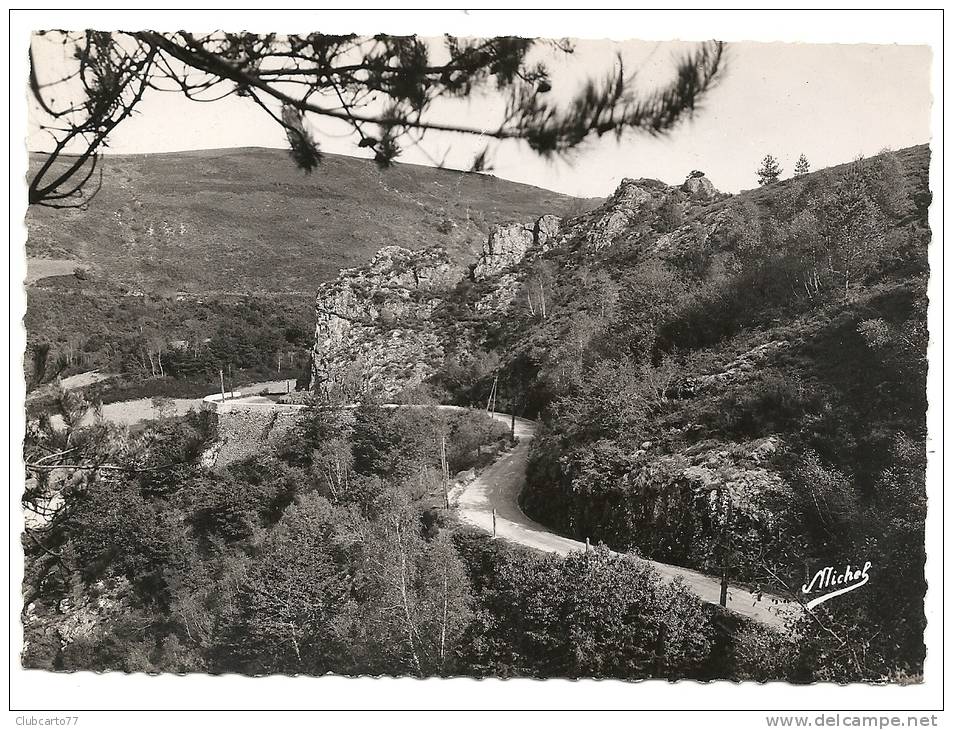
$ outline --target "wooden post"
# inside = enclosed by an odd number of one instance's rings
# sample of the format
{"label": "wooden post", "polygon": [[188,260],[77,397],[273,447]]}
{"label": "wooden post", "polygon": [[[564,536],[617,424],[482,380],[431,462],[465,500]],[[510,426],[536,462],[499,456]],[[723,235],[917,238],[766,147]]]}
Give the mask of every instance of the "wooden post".
{"label": "wooden post", "polygon": [[497,374],[494,379],[488,399],[487,408],[487,412],[491,415],[495,413],[496,396],[497,392],[497,386],[499,375]]}
{"label": "wooden post", "polygon": [[224,372],[221,368],[220,371],[221,390],[222,398],[223,403],[225,399],[224,373]]}
{"label": "wooden post", "polygon": [[[727,607],[728,587],[729,556],[731,552],[731,532],[729,528],[732,512],[732,495],[729,489],[727,499],[726,512],[724,521],[722,538],[723,560],[721,581],[720,602],[720,606]],[[719,491],[719,498],[722,496]]]}
{"label": "wooden post", "polygon": [[493,536],[495,539],[497,531],[496,524],[496,510],[497,509],[493,508],[492,513],[492,518]]}
{"label": "wooden post", "polygon": [[659,677],[663,676],[665,669],[665,647],[667,635],[667,624],[662,624],[659,628],[656,641],[654,661],[655,676]]}
{"label": "wooden post", "polygon": [[441,454],[442,476],[444,489],[445,507],[448,511],[450,509],[449,496],[449,469],[446,454],[446,440],[445,435],[442,435],[441,440]]}

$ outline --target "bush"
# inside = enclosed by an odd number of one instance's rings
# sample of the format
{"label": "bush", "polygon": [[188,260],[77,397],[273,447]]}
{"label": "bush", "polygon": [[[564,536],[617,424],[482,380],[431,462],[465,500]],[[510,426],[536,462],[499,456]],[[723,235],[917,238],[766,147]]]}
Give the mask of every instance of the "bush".
{"label": "bush", "polygon": [[586,554],[572,553],[566,558],[520,551],[495,551],[493,545],[466,553],[474,584],[482,587],[479,598],[482,610],[480,622],[471,630],[468,648],[464,650],[478,675],[547,677],[646,678],[652,677],[685,678],[697,676],[710,648],[709,630],[699,599],[679,582],[665,583],[648,564],[599,548]]}

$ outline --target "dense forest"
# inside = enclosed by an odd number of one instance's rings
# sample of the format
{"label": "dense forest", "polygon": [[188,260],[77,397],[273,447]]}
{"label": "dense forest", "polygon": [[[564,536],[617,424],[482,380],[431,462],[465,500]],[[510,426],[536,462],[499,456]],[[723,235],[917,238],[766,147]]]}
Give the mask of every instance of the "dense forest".
{"label": "dense forest", "polygon": [[[710,677],[721,668],[714,648],[727,640],[708,610],[683,586],[666,584],[645,564],[601,550],[564,559],[511,548],[454,525],[442,502],[439,442],[445,436],[450,470],[469,469],[508,445],[509,431],[479,411],[450,416],[432,409],[387,410],[368,403],[354,411],[316,408],[280,449],[211,473],[195,461],[209,433],[205,415],[160,420],[135,436],[107,424],[56,432],[40,422],[28,437],[28,460],[70,444],[87,459],[110,460],[110,471],[75,471],[62,488],[64,503],[48,525],[23,536],[27,559],[24,664],[30,668],[170,672],[520,676]],[[88,404],[71,395],[60,405],[71,423]],[[37,499],[50,486],[40,472],[26,499]],[[657,636],[664,623],[667,637],[660,651]]]}
{"label": "dense forest", "polygon": [[97,274],[85,273],[46,278],[27,289],[28,308],[24,321],[28,334],[28,349],[24,364],[28,390],[71,374],[96,369],[121,376],[127,387],[120,390],[123,397],[133,397],[136,393],[173,395],[189,391],[189,384],[201,384],[206,392],[210,383],[217,383],[222,368],[239,382],[276,377],[296,379],[307,371],[313,328],[313,305],[310,297],[285,295],[281,297],[262,295],[230,296],[222,295],[190,296],[140,292],[134,295]]}

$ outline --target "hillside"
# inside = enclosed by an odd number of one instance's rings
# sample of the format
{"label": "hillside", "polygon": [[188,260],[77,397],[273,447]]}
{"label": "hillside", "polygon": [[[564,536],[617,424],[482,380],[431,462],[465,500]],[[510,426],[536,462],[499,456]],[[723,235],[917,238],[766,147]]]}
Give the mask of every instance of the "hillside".
{"label": "hillside", "polygon": [[562,214],[577,202],[569,196],[484,175],[403,164],[381,171],[370,161],[329,154],[311,176],[296,169],[285,151],[270,149],[233,149],[141,155],[111,155],[102,159],[103,185],[87,210],[56,210],[34,206],[28,212],[28,258],[58,260],[57,274],[71,272],[72,262],[135,290],[202,292],[312,292],[318,283],[335,277],[340,268],[366,262],[379,247],[395,243],[412,248],[442,245],[456,261],[468,258],[478,252],[490,226],[545,212]]}
{"label": "hillside", "polygon": [[[299,375],[314,322],[311,301],[318,285],[337,276],[339,269],[365,263],[380,246],[396,243],[414,250],[440,244],[457,265],[475,256],[493,225],[521,219],[540,210],[562,213],[598,204],[484,175],[399,164],[382,172],[370,161],[330,154],[310,177],[297,170],[283,150],[234,149],[131,156],[113,155],[103,158],[103,186],[86,210],[30,208],[27,217],[28,383],[94,368],[138,378],[160,375],[170,381],[129,395],[192,393],[194,384],[217,382],[219,368],[234,372],[238,381]],[[32,362],[39,352],[47,361],[35,367]]]}
{"label": "hillside", "polygon": [[[545,426],[533,443],[522,506],[529,516],[565,535],[717,575],[726,572],[731,583],[784,593],[824,566],[873,563],[878,576],[871,586],[823,609],[842,641],[839,648],[825,647],[823,635],[804,641],[800,648],[762,643],[751,656],[776,655],[793,677],[817,660],[803,653],[828,652],[827,665],[807,680],[918,675],[923,657],[925,412],[929,148],[921,146],[850,163],[726,197],[705,178],[691,178],[677,188],[649,179],[625,179],[601,207],[563,220],[544,215],[494,229],[471,267],[454,277],[444,253],[383,249],[370,265],[349,271],[319,290],[317,335],[312,354],[312,388],[324,397],[349,399],[367,390],[401,398],[486,405],[496,382],[497,407],[539,419]],[[816,625],[798,629],[813,637]]]}

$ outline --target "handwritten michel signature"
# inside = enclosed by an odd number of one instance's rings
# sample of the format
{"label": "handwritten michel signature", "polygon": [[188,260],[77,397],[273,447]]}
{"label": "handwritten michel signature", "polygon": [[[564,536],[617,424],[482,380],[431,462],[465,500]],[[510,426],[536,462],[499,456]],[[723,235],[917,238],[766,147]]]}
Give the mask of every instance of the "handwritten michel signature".
{"label": "handwritten michel signature", "polygon": [[801,592],[806,595],[841,586],[837,589],[814,598],[805,604],[808,609],[812,608],[836,597],[857,589],[869,582],[869,571],[872,566],[871,562],[867,561],[862,568],[853,571],[848,563],[844,571],[838,573],[832,565],[817,571],[809,583],[802,585]]}

